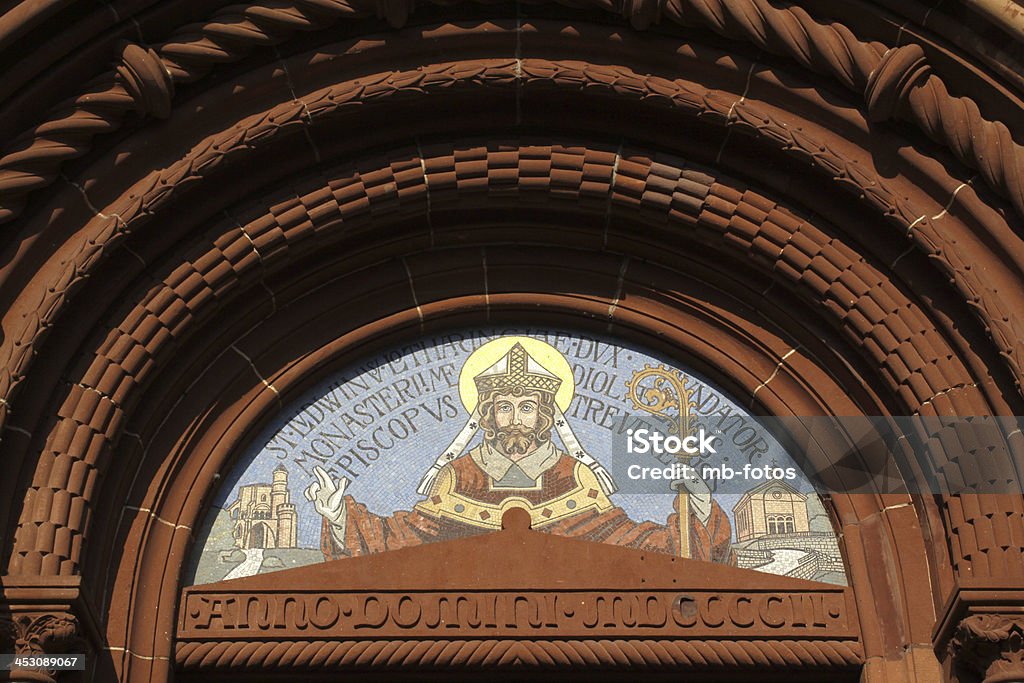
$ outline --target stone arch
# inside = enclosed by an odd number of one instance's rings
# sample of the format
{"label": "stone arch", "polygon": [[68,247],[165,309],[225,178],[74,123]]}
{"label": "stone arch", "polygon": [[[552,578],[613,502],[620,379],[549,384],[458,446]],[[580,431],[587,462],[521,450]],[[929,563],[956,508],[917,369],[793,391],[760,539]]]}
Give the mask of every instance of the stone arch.
{"label": "stone arch", "polygon": [[249,533],[249,537],[246,548],[258,548],[263,549],[276,547],[276,541],[274,531],[267,522],[262,520],[252,525]]}
{"label": "stone arch", "polygon": [[[252,392],[250,402],[266,410],[280,400],[275,372],[286,377],[298,351],[256,348],[209,333],[211,316],[244,292],[269,292],[235,319],[235,335],[250,327],[298,324],[278,305],[306,280],[289,279],[285,265],[309,259],[323,227],[331,246],[354,248],[346,273],[370,274],[389,290],[388,306],[367,309],[366,325],[395,335],[449,318],[510,315],[537,301],[548,315],[610,326],[647,339],[670,333],[676,349],[696,346],[678,326],[656,324],[657,316],[683,315],[686,304],[643,286],[645,276],[666,284],[676,277],[666,255],[696,244],[750,269],[742,286],[702,266],[714,295],[765,306],[774,286],[794,299],[778,307],[781,334],[801,335],[792,317],[809,314],[830,338],[806,355],[795,347],[766,348],[754,340],[762,329],[746,324],[733,354],[702,350],[707,367],[732,367],[722,378],[767,412],[840,405],[891,412],[1009,414],[1020,405],[1020,248],[1007,207],[941,152],[914,150],[888,157],[865,142],[871,134],[900,139],[901,133],[867,123],[894,114],[921,123],[969,163],[988,156],[947,124],[964,103],[941,100],[936,111],[913,99],[942,92],[912,48],[886,52],[834,26],[817,28],[791,10],[785,25],[851,48],[846,58],[812,51],[801,64],[867,91],[867,107],[843,101],[812,76],[686,40],[658,54],[672,39],[621,39],[634,53],[620,62],[588,57],[611,32],[595,27],[568,47],[557,21],[497,22],[423,29],[472,57],[439,64],[423,60],[402,40],[384,63],[412,60],[413,67],[373,72],[352,42],[237,76],[256,94],[220,118],[191,118],[209,127],[186,155],[160,149],[107,180],[98,171],[115,167],[116,150],[90,156],[51,201],[80,207],[48,222],[45,212],[29,216],[22,229],[60,240],[50,254],[45,239],[25,244],[34,257],[18,262],[3,339],[5,441],[23,460],[23,476],[10,487],[25,499],[18,534],[9,540],[11,575],[83,577],[85,542],[111,546],[129,524],[129,549],[179,554],[197,508],[174,509],[171,479],[212,473],[159,433],[181,405],[152,385],[182,347],[235,364],[219,371]],[[879,499],[836,503],[841,522],[874,533],[857,559],[862,585],[888,585],[866,567],[901,546],[930,552],[927,572],[944,597],[964,578],[1019,579],[1021,547],[1011,541],[1023,515],[1020,498],[953,498],[938,502]],[[389,137],[410,147],[378,157],[345,142],[318,147],[316,138],[416,110],[437,116],[436,103],[487,102],[513,104],[498,121],[548,132],[549,143],[452,144],[452,130],[441,125],[425,141],[401,128],[365,142],[367,148]],[[468,215],[481,210],[492,218],[511,207],[523,212],[515,221],[530,238],[591,264],[578,270],[535,262],[546,278],[534,288],[508,274],[507,292],[491,286],[498,273],[516,270],[488,251],[488,232]],[[113,104],[170,114],[171,79],[192,78],[187,69],[162,74],[156,63],[175,49],[163,53],[126,49]],[[349,156],[360,161],[325,184],[313,178],[275,203],[217,196],[218,180],[289,148],[281,169],[264,169],[241,185],[250,194],[271,186],[299,168]],[[105,635],[115,671],[158,676],[171,644],[147,632],[144,613],[132,613]],[[646,118],[633,143],[612,139],[590,119],[576,141],[537,109],[571,102],[576,113],[599,102]],[[940,608],[934,595],[922,595],[901,576],[906,591],[887,606],[910,632],[881,634],[864,651],[876,663],[932,642],[909,615]],[[144,565],[125,561],[99,591],[133,585],[133,605],[174,605],[173,571],[148,589],[138,583]],[[719,31],[801,59],[796,33],[759,35],[755,27],[728,13]],[[1011,139],[998,163],[983,166],[983,179],[1017,206]],[[413,243],[477,282],[476,293],[444,286],[445,271],[410,253]],[[115,458],[138,462],[152,476],[153,491],[110,470]],[[103,505],[99,491],[119,490],[138,503],[135,516]],[[696,68],[693,81],[665,78],[666,54]],[[91,334],[66,342],[46,337],[84,317]],[[324,54],[347,62],[361,77],[337,82]],[[753,153],[770,153],[788,175],[782,181],[757,165]],[[661,123],[712,137],[684,144],[663,133]],[[251,417],[217,436],[235,445],[256,424]],[[756,349],[762,361],[756,372],[744,372],[735,358]],[[174,230],[175,213],[188,205],[203,217]],[[372,228],[395,225],[405,246],[381,238]],[[554,238],[553,227],[571,216],[582,228]],[[75,312],[96,293],[104,315]],[[99,519],[115,534],[93,542],[90,530]],[[635,25],[645,25],[650,7],[626,8]],[[854,217],[820,218],[830,202]],[[722,339],[729,317],[723,306],[713,312]],[[206,217],[227,207],[231,218],[212,227]],[[854,230],[871,220],[887,223],[887,230]],[[225,458],[230,447],[221,444],[203,457]],[[799,184],[824,191],[822,199],[792,188]],[[192,95],[196,103],[221,96],[213,90]],[[986,134],[1007,142],[1001,128],[986,126]],[[703,162],[748,179],[736,182]],[[936,468],[959,466],[953,454]],[[504,47],[527,46],[510,59]],[[147,269],[162,278],[146,286]],[[146,165],[165,170],[132,175]],[[338,340],[359,334],[337,329]],[[559,295],[566,283],[576,298]]]}
{"label": "stone arch", "polygon": [[[362,300],[366,301],[368,297],[379,298],[382,291],[387,292],[396,291],[395,295],[405,302],[405,306],[416,306],[425,307],[435,296],[427,296],[426,293],[437,289],[439,285],[436,275],[424,274],[424,284],[419,285],[416,275],[421,268],[427,267],[426,264],[435,260],[438,256],[431,256],[425,259],[415,259],[408,255],[405,259],[405,264],[410,270],[406,271],[401,264],[395,263],[388,267],[386,271],[393,284],[384,285],[387,280],[373,282],[370,286]],[[796,363],[795,357],[791,354],[787,359],[782,357],[792,351],[794,347],[779,347],[769,358],[761,369],[759,376],[751,377],[740,392],[754,395],[759,403],[772,401],[764,405],[773,405],[771,411],[778,412],[787,404],[783,400],[780,404],[778,399],[772,399],[778,386],[777,382],[781,381],[778,374],[769,382],[764,381],[778,370],[783,369],[789,372],[790,363]],[[267,402],[267,407],[276,406],[281,399],[278,393],[282,390],[273,372],[269,372],[265,369],[257,369],[254,375],[252,369],[263,367],[264,363],[261,359],[263,354],[255,349],[251,349],[244,345],[235,349],[229,354],[219,354],[216,365],[220,366],[224,363],[226,355],[230,358],[233,353],[239,357],[236,362],[241,373],[248,377],[250,381],[256,381],[258,387],[262,388],[263,400]],[[294,230],[306,231],[310,234],[320,234],[326,236],[330,231],[322,233],[314,227],[311,232],[308,223],[311,216],[326,215],[310,200],[295,202],[296,207],[303,207],[299,212],[291,212],[289,219],[283,224],[275,218],[273,231],[281,230],[281,239],[287,239],[288,235]],[[605,286],[605,294],[603,299],[591,304],[592,315],[598,319],[602,319],[601,310],[607,315],[608,306],[614,301],[616,287],[623,286],[616,283],[617,274],[621,269],[622,258],[609,255],[604,260],[607,265],[599,267],[597,272],[604,272]],[[190,528],[194,522],[197,509],[192,509],[183,518],[180,512],[173,512],[165,511],[162,505],[158,505],[155,501],[141,500],[138,506],[153,510],[158,519],[167,520],[173,519],[176,527],[181,526],[183,530]],[[485,260],[476,248],[469,250],[471,254],[468,268],[466,277],[458,277],[459,280],[479,278],[483,269]],[[231,232],[225,234],[233,235],[235,239],[248,245],[250,240],[256,244],[260,244],[262,238],[260,233],[254,230],[250,232],[249,228],[240,228],[229,222]],[[487,296],[493,302],[497,302],[500,296],[494,282],[501,270],[502,263],[493,255],[486,259],[493,288]],[[249,267],[260,269],[266,269],[267,274],[273,272],[273,260],[267,256],[259,259],[252,258],[249,262]],[[144,307],[146,301],[159,300],[165,301],[167,305],[175,305],[176,297],[161,296],[154,291],[141,295],[140,302]],[[351,208],[370,215],[374,214],[373,206],[367,207],[363,205],[362,195],[352,197]],[[885,517],[877,517],[878,513],[857,512],[855,506],[847,512],[855,518],[862,514],[869,518],[875,517],[875,524],[881,523],[884,525],[891,522],[883,521]],[[207,239],[206,244],[220,244],[219,250],[225,254],[233,253],[234,249],[224,242],[222,238],[213,237]],[[177,577],[169,577],[163,582],[159,582],[151,580],[145,583],[155,586],[164,583],[164,591],[173,591],[177,583]],[[141,315],[155,315],[158,319],[160,314],[156,311],[152,311],[148,314],[143,314],[141,308],[139,314],[127,313],[126,319],[135,320],[140,327],[146,325]],[[168,275],[170,282],[183,282],[189,279],[184,270],[178,269]],[[374,187],[372,184],[366,191],[366,197],[375,196],[375,201],[388,201],[391,199],[385,195],[379,195],[374,192]],[[143,521],[141,534],[148,535],[155,529],[159,529],[160,523],[147,523]],[[887,507],[886,502],[900,510],[906,502],[894,502],[891,498],[889,501],[881,500],[877,503],[882,508]],[[616,316],[629,316],[628,308],[621,300],[616,309]],[[406,161],[407,166],[411,168],[429,168],[431,163],[415,161],[410,162]],[[141,604],[150,604],[161,601],[145,593],[139,599]],[[718,233],[717,240],[728,244],[729,235],[727,230]],[[168,548],[157,545],[161,548],[158,552],[165,554],[169,552],[180,553],[183,549]],[[696,177],[700,177],[704,172],[695,169],[686,171],[690,176],[691,181]],[[222,457],[228,455],[233,449],[225,447],[214,449]],[[256,278],[249,278],[250,287],[257,288],[262,287],[262,283]],[[599,229],[591,238],[595,245],[599,240],[603,240],[603,234]],[[665,311],[664,315],[673,308],[672,304],[660,304],[657,308]],[[360,221],[350,224],[350,230],[358,230],[358,225],[368,223],[364,220]],[[230,274],[244,280],[245,274],[234,269]],[[735,383],[739,373],[734,369],[733,373],[728,373],[728,377]],[[780,213],[775,219],[784,222],[785,210],[780,207]],[[282,293],[279,289],[275,295],[278,300],[278,305],[283,305]],[[414,274],[413,287],[407,291],[409,284],[409,271]],[[148,617],[140,616],[131,618],[132,622],[136,618],[141,619],[143,624],[148,623]],[[108,361],[103,359],[101,354],[97,361],[105,368]],[[125,547],[138,547],[132,539],[125,543]],[[203,262],[208,258],[200,254],[195,257],[197,262]],[[374,176],[368,168],[366,173],[359,176],[369,178]],[[421,191],[430,183],[420,183],[411,187],[420,187]],[[607,198],[603,198],[597,204],[603,207],[607,205]],[[455,253],[451,253],[448,258],[459,258],[458,249]],[[201,313],[196,308],[196,320],[202,320]],[[642,272],[647,268],[638,262],[637,268]],[[663,174],[668,167],[664,163],[659,167]],[[651,278],[638,275],[639,281],[642,282]],[[115,340],[110,340],[108,344],[112,347],[118,346]],[[90,374],[106,375],[106,371],[98,372],[94,370]],[[140,647],[136,642],[130,649],[134,652]],[[352,297],[351,284],[341,290],[347,290]],[[647,201],[651,201],[656,205],[661,204],[650,196]],[[141,476],[141,481],[149,481],[151,476]],[[444,192],[435,195],[439,200],[444,198]],[[294,324],[285,325],[284,329],[294,329]],[[157,348],[153,347],[150,352],[157,356]],[[722,195],[726,192],[724,186],[717,194]],[[680,170],[679,179],[686,180],[683,176],[683,170]],[[417,299],[412,299],[412,292],[417,292]],[[335,221],[336,225],[346,225],[345,220],[339,223]],[[630,324],[624,322],[624,329],[629,329]],[[388,185],[390,180],[384,178],[383,184]],[[253,225],[259,222],[259,218],[248,224]],[[287,257],[287,252],[278,252],[283,257]],[[382,163],[382,166],[388,168],[390,173],[390,165]],[[310,287],[311,283],[302,285],[304,289]],[[610,179],[610,168],[606,168],[607,175]],[[188,536],[183,532],[183,538],[179,539],[178,543]],[[148,434],[148,430],[143,429],[140,433]],[[213,468],[217,470],[222,468],[223,464]],[[294,253],[301,254],[301,250],[295,249]],[[252,420],[243,420],[242,423],[250,423]],[[250,245],[247,253],[253,253]],[[154,653],[152,656],[167,656]],[[442,306],[444,298],[437,304]],[[274,253],[272,247],[267,253]],[[575,302],[576,307],[580,306],[580,302]],[[937,558],[938,563],[942,563],[941,558]],[[413,314],[414,308],[407,313]],[[747,201],[753,201],[752,195]],[[317,196],[314,191],[310,196]],[[476,203],[470,201],[471,207]],[[477,275],[469,276],[475,271]],[[132,333],[126,330],[129,337]],[[881,530],[876,527],[875,533]],[[672,193],[677,190],[673,186]],[[688,183],[682,183],[685,188]],[[160,405],[158,400],[154,405]],[[445,254],[444,250],[438,254]],[[382,276],[375,276],[376,280]],[[138,666],[135,662],[131,666]],[[211,392],[212,395],[220,392]],[[354,175],[349,173],[349,178]],[[415,320],[410,321],[415,325]],[[470,304],[470,310],[474,307]],[[147,526],[152,528],[145,530]],[[634,283],[630,282],[631,288]],[[640,324],[635,322],[631,325]],[[650,313],[645,314],[649,317]],[[647,325],[651,324],[648,320]],[[262,335],[253,335],[257,337]]]}

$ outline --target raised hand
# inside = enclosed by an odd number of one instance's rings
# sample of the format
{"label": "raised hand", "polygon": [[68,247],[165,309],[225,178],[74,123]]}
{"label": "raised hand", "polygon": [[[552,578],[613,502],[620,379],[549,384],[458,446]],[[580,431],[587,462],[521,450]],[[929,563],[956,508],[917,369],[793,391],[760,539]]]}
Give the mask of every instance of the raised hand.
{"label": "raised hand", "polygon": [[314,473],[317,479],[306,488],[304,492],[306,499],[312,502],[317,512],[322,516],[333,526],[343,528],[345,524],[346,510],[344,498],[344,493],[351,480],[343,476],[336,483],[327,472],[319,466],[315,466]]}

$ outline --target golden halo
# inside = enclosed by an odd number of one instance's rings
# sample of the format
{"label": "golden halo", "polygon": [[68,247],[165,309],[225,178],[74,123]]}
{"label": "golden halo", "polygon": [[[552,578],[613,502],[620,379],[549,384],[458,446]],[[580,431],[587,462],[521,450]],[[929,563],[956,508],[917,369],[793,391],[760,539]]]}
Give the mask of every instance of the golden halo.
{"label": "golden halo", "polygon": [[506,354],[517,343],[521,344],[528,354],[549,372],[560,378],[561,382],[554,401],[563,412],[568,409],[574,394],[574,378],[570,364],[559,351],[550,345],[537,339],[523,336],[504,336],[490,341],[477,348],[465,362],[460,373],[459,382],[460,399],[468,412],[472,413],[478,403],[478,392],[474,379],[479,373],[490,367]]}

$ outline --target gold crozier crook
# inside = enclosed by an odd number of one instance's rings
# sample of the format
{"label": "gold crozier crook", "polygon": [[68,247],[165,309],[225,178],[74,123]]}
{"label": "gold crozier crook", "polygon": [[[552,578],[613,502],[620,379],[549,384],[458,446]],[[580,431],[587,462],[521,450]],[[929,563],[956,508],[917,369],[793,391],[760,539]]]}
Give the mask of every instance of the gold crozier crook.
{"label": "gold crozier crook", "polygon": [[[675,433],[681,440],[692,434],[693,409],[696,405],[691,396],[692,392],[687,386],[689,378],[680,372],[662,365],[655,367],[648,364],[644,369],[635,371],[627,385],[629,390],[627,396],[637,409],[672,420]],[[682,558],[690,558],[689,507],[689,495],[684,486],[680,486],[677,491],[678,506],[678,519],[680,539],[679,553]],[[688,464],[695,456],[681,451],[676,456],[683,464]]]}

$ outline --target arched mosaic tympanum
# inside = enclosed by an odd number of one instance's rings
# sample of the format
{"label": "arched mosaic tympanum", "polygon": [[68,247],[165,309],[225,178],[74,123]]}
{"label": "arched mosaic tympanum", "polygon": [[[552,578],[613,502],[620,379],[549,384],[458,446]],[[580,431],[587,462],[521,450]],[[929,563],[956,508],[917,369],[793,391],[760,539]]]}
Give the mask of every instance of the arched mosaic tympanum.
{"label": "arched mosaic tympanum", "polygon": [[[382,352],[323,379],[264,429],[225,477],[197,541],[188,583],[204,584],[330,560],[360,556],[497,531],[505,511],[514,506],[528,510],[535,530],[586,540],[845,585],[845,569],[831,521],[816,491],[792,475],[801,469],[758,421],[711,383],[630,343],[559,330],[473,329],[432,336]],[[690,476],[646,481],[651,469],[630,471],[617,445],[650,415],[714,432],[712,453],[680,453],[686,461],[750,464],[745,483]],[[776,479],[766,474],[765,465],[791,477]]]}

